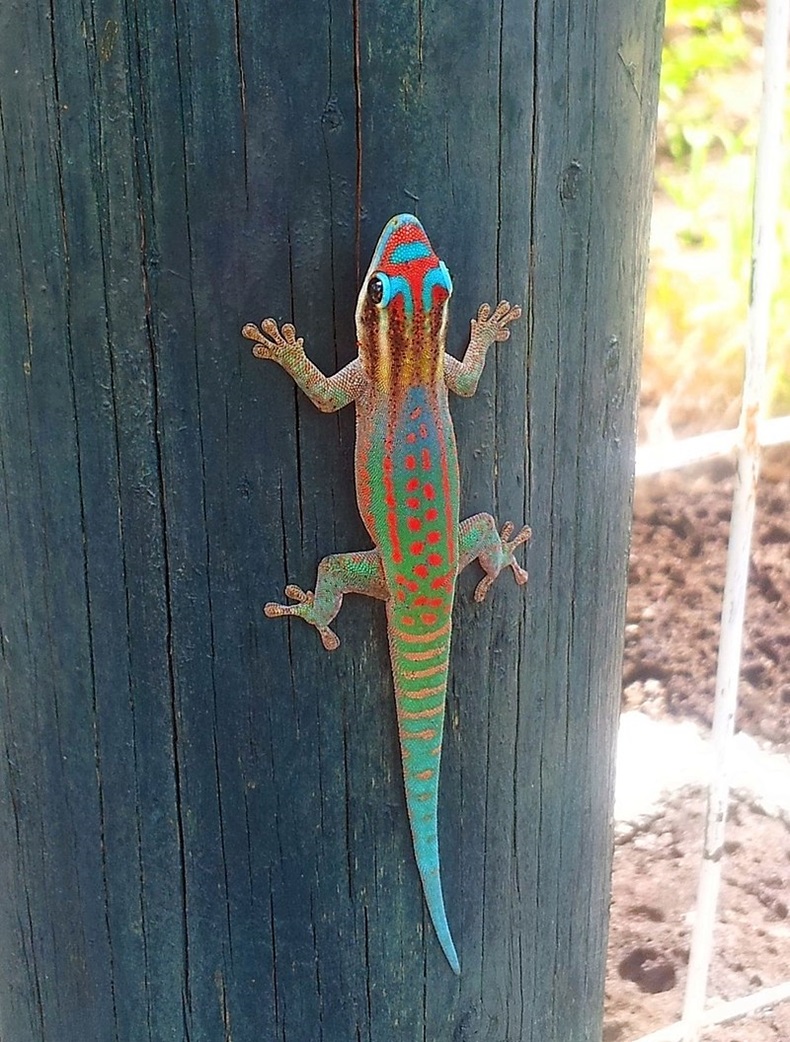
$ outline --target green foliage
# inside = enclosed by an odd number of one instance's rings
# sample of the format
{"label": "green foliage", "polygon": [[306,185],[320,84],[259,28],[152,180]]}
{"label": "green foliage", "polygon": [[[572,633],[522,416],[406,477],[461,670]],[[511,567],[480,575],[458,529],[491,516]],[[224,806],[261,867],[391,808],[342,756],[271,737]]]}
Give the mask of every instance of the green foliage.
{"label": "green foliage", "polygon": [[701,162],[713,146],[718,145],[728,152],[742,147],[738,136],[717,126],[715,100],[706,95],[706,85],[712,77],[737,67],[748,59],[752,46],[737,8],[737,0],[720,0],[714,3],[697,0],[667,0],[665,45],[663,49],[660,100],[660,117],[663,130],[663,147],[676,159],[687,157],[690,163]]}
{"label": "green foliage", "polygon": [[[663,406],[678,433],[732,425],[736,419],[746,337],[751,256],[751,203],[760,78],[759,57],[760,9],[737,0],[668,0],[660,98],[656,212],[648,290],[642,400],[646,406]],[[785,119],[785,169],[778,220],[781,265],[773,300],[769,360],[769,411],[776,415],[790,411],[790,98]]]}

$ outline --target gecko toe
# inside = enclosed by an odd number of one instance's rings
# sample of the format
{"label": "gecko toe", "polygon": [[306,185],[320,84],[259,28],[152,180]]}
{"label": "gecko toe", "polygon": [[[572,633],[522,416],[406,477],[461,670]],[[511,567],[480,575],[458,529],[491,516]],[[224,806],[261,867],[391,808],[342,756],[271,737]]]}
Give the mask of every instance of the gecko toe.
{"label": "gecko toe", "polygon": [[314,595],[312,591],[304,591],[299,587],[290,583],[285,589],[285,594],[288,598],[301,604],[309,604],[313,603]]}
{"label": "gecko toe", "polygon": [[528,572],[515,562],[513,562],[511,566],[517,584],[524,585],[528,582]]}
{"label": "gecko toe", "polygon": [[317,627],[319,631],[324,648],[329,651],[334,651],[340,646],[340,638],[328,627]]}
{"label": "gecko toe", "polygon": [[494,577],[487,575],[477,584],[474,593],[474,600],[477,602],[481,602],[486,598],[487,593],[494,581]]}
{"label": "gecko toe", "polygon": [[524,525],[511,542],[511,548],[514,549],[518,546],[529,541],[531,537],[532,533],[531,529],[528,525]]}

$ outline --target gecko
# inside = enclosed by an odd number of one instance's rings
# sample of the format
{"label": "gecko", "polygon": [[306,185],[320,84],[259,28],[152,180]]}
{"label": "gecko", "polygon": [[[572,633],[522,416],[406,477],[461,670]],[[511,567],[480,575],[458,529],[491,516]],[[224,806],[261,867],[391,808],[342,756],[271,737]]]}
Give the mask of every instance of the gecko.
{"label": "gecko", "polygon": [[266,617],[299,617],[316,628],[326,650],[336,650],[340,640],[331,627],[346,594],[362,594],[384,601],[407,810],[415,858],[428,911],[439,943],[453,972],[460,974],[460,963],[447,918],[441,881],[438,840],[438,786],[456,580],[460,571],[476,559],[484,571],[473,598],[481,602],[502,569],[510,567],[518,585],[529,578],[513,554],[532,534],[526,525],[517,532],[509,521],[501,530],[490,513],[479,513],[460,521],[458,457],[447,391],[466,397],[475,394],[490,345],[510,338],[509,324],[520,317],[522,310],[503,299],[494,309],[483,303],[471,323],[471,336],[462,361],[445,352],[448,308],[453,286],[448,268],[435,252],[419,219],[400,213],[385,225],[360,290],[355,311],[358,356],[332,377],[326,377],[305,355],[304,343],[292,324],[279,325],[271,318],[242,327],[243,336],[254,342],[253,355],[279,363],[320,411],[332,412],[354,402],[356,410],[355,480],[358,509],[374,545],[372,549],[326,556],[319,564],[314,592],[286,585],[287,604],[266,603]]}

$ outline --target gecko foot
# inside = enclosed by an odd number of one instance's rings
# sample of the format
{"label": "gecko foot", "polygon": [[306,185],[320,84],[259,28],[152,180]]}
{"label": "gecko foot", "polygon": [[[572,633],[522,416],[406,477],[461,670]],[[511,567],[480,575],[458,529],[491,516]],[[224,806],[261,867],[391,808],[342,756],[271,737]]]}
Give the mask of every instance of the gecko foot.
{"label": "gecko foot", "polygon": [[285,594],[288,598],[297,603],[290,605],[283,605],[273,602],[268,602],[263,609],[265,615],[269,618],[288,616],[294,616],[302,619],[315,627],[318,631],[325,649],[331,651],[335,650],[339,647],[340,641],[337,635],[328,627],[317,620],[314,607],[315,597],[313,591],[304,591],[296,585],[288,585],[285,589]]}
{"label": "gecko foot", "polygon": [[508,566],[512,569],[516,582],[520,585],[526,584],[528,580],[528,573],[515,559],[514,554],[515,550],[530,539],[532,533],[530,527],[525,525],[521,528],[514,538],[510,539],[515,527],[512,522],[506,522],[500,533],[500,548],[498,553],[494,555],[488,553],[481,555],[480,561],[486,573],[482,580],[477,585],[474,595],[475,601],[480,602],[484,599],[493,583],[503,568]]}
{"label": "gecko foot", "polygon": [[472,335],[483,341],[486,345],[507,340],[510,336],[509,324],[521,316],[522,310],[520,306],[511,304],[506,300],[501,300],[492,313],[490,305],[486,303],[480,305],[476,318],[472,320]]}
{"label": "gecko foot", "polygon": [[261,323],[260,329],[253,323],[246,324],[241,331],[244,337],[255,342],[252,352],[255,357],[280,361],[285,358],[292,358],[303,353],[303,338],[297,338],[294,326],[288,323],[283,324],[281,332],[274,318],[266,318]]}

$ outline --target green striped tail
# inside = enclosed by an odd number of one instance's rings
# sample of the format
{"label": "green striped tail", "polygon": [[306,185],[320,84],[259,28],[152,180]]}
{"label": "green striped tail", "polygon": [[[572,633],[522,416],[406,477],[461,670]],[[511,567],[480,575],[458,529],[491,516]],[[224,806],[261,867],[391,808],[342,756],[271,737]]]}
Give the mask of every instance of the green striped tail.
{"label": "green striped tail", "polygon": [[438,791],[449,660],[451,621],[449,615],[439,618],[433,627],[405,633],[398,617],[403,613],[392,608],[388,613],[388,629],[396,697],[396,704],[406,798],[416,861],[426,902],[439,942],[454,973],[460,974],[460,965],[447,920],[441,883],[438,840]]}

